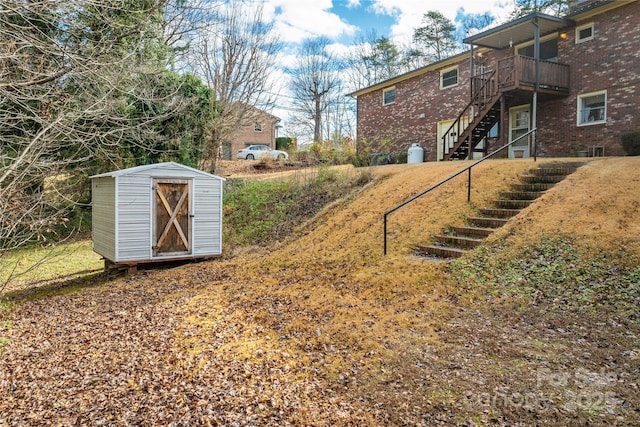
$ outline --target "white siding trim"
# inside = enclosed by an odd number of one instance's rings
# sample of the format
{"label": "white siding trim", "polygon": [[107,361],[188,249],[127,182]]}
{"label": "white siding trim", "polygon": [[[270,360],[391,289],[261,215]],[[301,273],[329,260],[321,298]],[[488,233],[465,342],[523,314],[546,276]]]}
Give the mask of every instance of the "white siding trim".
{"label": "white siding trim", "polygon": [[114,187],[114,204],[115,212],[114,243],[114,249],[115,257],[114,261],[119,263],[120,259],[119,244],[120,237],[119,216],[120,218],[119,211],[120,202],[119,191],[119,177],[116,176],[114,179],[115,180]]}

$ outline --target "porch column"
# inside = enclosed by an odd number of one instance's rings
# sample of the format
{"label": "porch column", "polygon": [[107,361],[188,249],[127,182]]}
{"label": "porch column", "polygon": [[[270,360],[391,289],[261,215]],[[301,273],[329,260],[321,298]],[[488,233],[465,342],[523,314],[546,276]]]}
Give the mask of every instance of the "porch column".
{"label": "porch column", "polygon": [[537,18],[535,15],[532,20],[534,27],[534,50],[535,72],[535,86],[533,95],[532,116],[532,128],[536,130],[533,135],[533,153],[534,161],[537,161],[537,97],[539,88],[540,80],[540,30]]}
{"label": "porch column", "polygon": [[470,79],[469,83],[470,93],[470,99],[472,99],[474,94],[473,93],[473,86],[474,66],[474,46],[472,43],[470,46]]}

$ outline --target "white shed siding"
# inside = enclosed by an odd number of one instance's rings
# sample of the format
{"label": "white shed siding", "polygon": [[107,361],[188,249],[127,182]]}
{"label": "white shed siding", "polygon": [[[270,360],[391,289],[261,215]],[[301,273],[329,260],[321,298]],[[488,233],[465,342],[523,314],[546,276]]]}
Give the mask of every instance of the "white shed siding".
{"label": "white shed siding", "polygon": [[108,259],[113,259],[115,256],[115,243],[116,239],[115,224],[115,179],[110,177],[103,177],[92,181],[92,192],[93,196],[92,203],[92,238],[93,250],[97,253]]}
{"label": "white shed siding", "polygon": [[208,257],[222,254],[222,191],[224,179],[177,163],[170,162],[141,166],[92,176],[93,200],[93,245],[95,251],[111,261],[118,263],[156,261],[163,257],[154,257],[152,248],[154,217],[154,179],[186,179],[192,182],[191,209],[193,216],[191,227],[191,253],[177,258]]}
{"label": "white shed siding", "polygon": [[193,196],[194,202],[193,243],[193,255],[200,256],[222,253],[222,180],[206,179],[201,178],[194,181],[194,187]]}
{"label": "white shed siding", "polygon": [[117,261],[124,261],[145,260],[151,258],[151,182],[150,178],[143,176],[125,175],[117,178],[118,243],[118,254]]}

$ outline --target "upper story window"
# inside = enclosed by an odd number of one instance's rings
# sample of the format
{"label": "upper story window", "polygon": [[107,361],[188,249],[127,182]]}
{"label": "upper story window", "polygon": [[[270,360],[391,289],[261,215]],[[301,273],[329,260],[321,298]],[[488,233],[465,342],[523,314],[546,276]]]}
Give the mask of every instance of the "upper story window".
{"label": "upper story window", "polygon": [[606,123],[606,101],[607,95],[606,91],[601,91],[580,95],[578,96],[577,103],[578,103],[577,107],[578,111],[577,123],[579,126],[597,124],[602,123]]}
{"label": "upper story window", "polygon": [[391,87],[389,88],[383,89],[383,105],[386,105],[394,103],[396,98],[396,89],[395,87]]}
{"label": "upper story window", "polygon": [[254,132],[263,132],[263,125],[260,123],[254,123]]}
{"label": "upper story window", "polygon": [[589,23],[576,28],[576,44],[588,41],[594,39],[594,23]]}
{"label": "upper story window", "polygon": [[440,76],[440,88],[443,89],[450,87],[456,86],[458,83],[458,66],[448,69],[441,71]]}

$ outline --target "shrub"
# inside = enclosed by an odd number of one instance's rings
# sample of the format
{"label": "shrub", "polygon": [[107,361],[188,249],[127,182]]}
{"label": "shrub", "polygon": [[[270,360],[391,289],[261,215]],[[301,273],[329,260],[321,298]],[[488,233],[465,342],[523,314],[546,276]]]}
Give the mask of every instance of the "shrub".
{"label": "shrub", "polygon": [[623,149],[627,155],[632,156],[636,156],[640,155],[640,131],[631,131],[633,132],[628,132],[622,135],[622,143]]}
{"label": "shrub", "polygon": [[400,152],[402,153],[397,153],[395,156],[395,161],[394,163],[402,164],[406,164],[408,161],[408,153],[406,152]]}
{"label": "shrub", "polygon": [[328,204],[355,191],[374,178],[370,173],[344,174],[328,168],[320,168],[315,176],[305,176],[298,180],[282,181],[263,181],[232,179],[225,181],[224,198],[224,241],[229,248],[248,245],[266,245],[289,236],[297,226],[313,216]]}
{"label": "shrub", "polygon": [[284,150],[295,149],[296,145],[294,139],[290,137],[277,137],[276,140],[276,149],[280,150]]}

